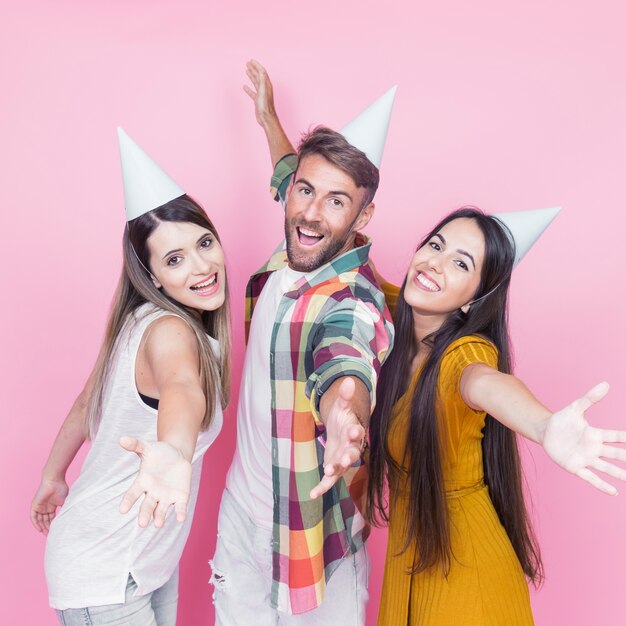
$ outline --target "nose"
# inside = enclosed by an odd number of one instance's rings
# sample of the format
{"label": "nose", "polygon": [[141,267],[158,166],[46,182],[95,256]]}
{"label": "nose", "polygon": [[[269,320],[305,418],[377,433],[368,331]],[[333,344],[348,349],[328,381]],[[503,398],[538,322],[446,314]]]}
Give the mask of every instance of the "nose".
{"label": "nose", "polygon": [[441,273],[441,267],[442,261],[441,254],[432,254],[428,260],[428,268],[437,273]]}
{"label": "nose", "polygon": [[199,275],[208,274],[211,268],[211,264],[203,255],[196,251],[193,254],[191,259],[192,267],[192,273]]}
{"label": "nose", "polygon": [[323,198],[311,198],[311,199],[304,208],[301,214],[303,218],[310,222],[319,221],[322,208],[323,204]]}

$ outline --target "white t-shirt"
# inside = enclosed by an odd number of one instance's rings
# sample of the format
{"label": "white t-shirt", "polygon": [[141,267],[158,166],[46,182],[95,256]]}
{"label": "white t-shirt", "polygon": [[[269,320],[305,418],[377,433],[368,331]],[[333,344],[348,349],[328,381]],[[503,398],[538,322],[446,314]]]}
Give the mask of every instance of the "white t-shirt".
{"label": "white t-shirt", "polygon": [[[149,407],[141,400],[135,382],[135,362],[142,335],[151,322],[168,313],[149,304],[144,304],[135,312],[135,320],[129,320],[121,334],[103,404],[102,420],[80,473],[58,515],[52,522],[46,545],[45,567],[51,606],[59,610],[124,603],[129,572],[137,584],[136,596],[145,595],[160,587],[169,580],[180,559],[191,526],[199,485],[203,455],[221,430],[223,418],[219,402],[209,429],[199,434],[192,462],[192,485],[187,517],[183,523],[178,523],[172,509],[168,512],[164,526],[158,530],[154,525],[141,529],[136,521],[140,501],[125,515],[120,514],[119,507],[123,495],[137,476],[140,460],[136,455],[121,448],[118,441],[123,434],[149,441],[157,441],[157,410]],[[219,351],[219,343],[210,337],[213,350]]]}
{"label": "white t-shirt", "polygon": [[226,481],[226,486],[238,504],[258,527],[271,530],[273,521],[272,438],[270,357],[271,337],[282,296],[293,288],[295,282],[305,276],[309,281],[319,270],[308,273],[298,272],[286,266],[272,273],[264,287],[254,307],[246,353],[239,397],[237,416],[237,444],[233,460]]}

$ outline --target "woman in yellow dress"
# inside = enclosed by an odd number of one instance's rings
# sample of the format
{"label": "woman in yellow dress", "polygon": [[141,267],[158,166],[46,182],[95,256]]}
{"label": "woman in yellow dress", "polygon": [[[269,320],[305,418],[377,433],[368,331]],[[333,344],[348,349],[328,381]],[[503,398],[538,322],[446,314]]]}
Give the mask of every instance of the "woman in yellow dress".
{"label": "woman in yellow dress", "polygon": [[588,468],[599,470],[625,481],[626,472],[599,457],[626,460],[626,452],[604,442],[626,441],[626,432],[592,429],[585,420],[584,411],[606,394],[609,385],[601,384],[564,409],[554,414],[541,404],[520,381],[511,375],[506,303],[515,250],[501,222],[474,209],[462,209],[446,217],[422,242],[413,259],[398,297],[394,319],[396,335],[393,351],[382,369],[370,431],[370,521],[389,523],[389,537],[378,624],[382,626],[533,625],[526,578],[536,583],[542,579],[541,557],[524,504],[516,432],[542,445],[553,461],[611,495],[617,491]]}

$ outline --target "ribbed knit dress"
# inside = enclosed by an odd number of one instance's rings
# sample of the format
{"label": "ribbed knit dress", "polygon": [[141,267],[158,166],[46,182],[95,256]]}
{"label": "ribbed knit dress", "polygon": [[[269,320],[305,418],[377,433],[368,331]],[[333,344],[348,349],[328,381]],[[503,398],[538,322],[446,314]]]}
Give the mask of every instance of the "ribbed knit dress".
{"label": "ribbed knit dress", "polygon": [[[520,564],[489,497],[488,488],[484,485],[481,442],[486,413],[468,408],[460,394],[459,385],[463,369],[471,363],[480,362],[497,368],[497,352],[493,344],[477,336],[467,336],[450,345],[442,360],[438,384],[440,403],[440,436],[442,443],[442,464],[449,515],[453,558],[447,580],[440,566],[412,576],[406,574],[413,562],[414,546],[402,553],[405,541],[405,522],[407,518],[407,480],[402,481],[390,491],[390,517],[387,553],[378,622],[379,626],[489,626],[527,626],[533,624],[528,587]],[[394,408],[388,439],[389,452],[397,463],[403,465],[413,390],[419,376],[419,367],[405,395],[400,398]]]}

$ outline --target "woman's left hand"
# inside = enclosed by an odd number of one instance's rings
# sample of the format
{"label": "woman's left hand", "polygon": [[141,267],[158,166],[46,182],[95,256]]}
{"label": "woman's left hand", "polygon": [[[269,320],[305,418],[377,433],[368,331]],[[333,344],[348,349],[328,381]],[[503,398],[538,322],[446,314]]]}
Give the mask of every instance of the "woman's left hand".
{"label": "woman's left hand", "polygon": [[120,445],[125,449],[138,455],[141,460],[139,472],[135,480],[123,497],[120,506],[120,511],[123,515],[128,512],[143,494],[144,498],[139,510],[138,523],[140,527],[147,527],[153,517],[155,527],[159,528],[163,526],[168,508],[173,505],[178,522],[183,522],[186,516],[191,487],[192,465],[178,449],[166,442],[145,442],[132,437],[125,436],[120,439]]}
{"label": "woman's left hand", "polygon": [[592,469],[603,472],[612,477],[626,482],[626,470],[603,459],[611,459],[626,462],[626,450],[606,443],[626,443],[626,431],[598,429],[590,426],[585,418],[585,412],[608,393],[609,387],[608,383],[601,383],[563,409],[552,414],[547,420],[542,443],[546,452],[555,462],[568,471],[575,474],[596,488],[610,495],[617,495],[617,489],[598,476]]}

